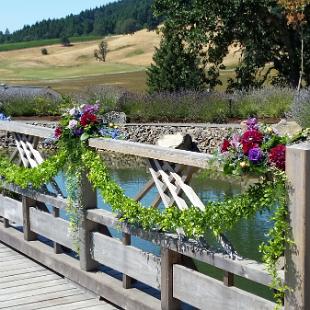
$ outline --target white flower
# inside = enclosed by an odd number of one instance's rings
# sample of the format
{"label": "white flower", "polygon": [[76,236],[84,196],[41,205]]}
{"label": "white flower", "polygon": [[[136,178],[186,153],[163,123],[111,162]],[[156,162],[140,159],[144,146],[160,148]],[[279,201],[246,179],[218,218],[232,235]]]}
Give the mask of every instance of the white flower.
{"label": "white flower", "polygon": [[73,108],[69,110],[69,114],[72,116],[75,116],[78,112],[76,108]]}
{"label": "white flower", "polygon": [[77,120],[70,120],[69,123],[68,127],[69,129],[73,129],[77,126],[78,122]]}

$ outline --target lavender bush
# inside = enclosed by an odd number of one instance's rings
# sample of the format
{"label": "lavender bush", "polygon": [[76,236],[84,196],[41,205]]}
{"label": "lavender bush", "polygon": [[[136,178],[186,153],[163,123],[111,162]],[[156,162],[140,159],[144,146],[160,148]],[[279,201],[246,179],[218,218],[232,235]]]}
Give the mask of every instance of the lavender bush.
{"label": "lavender bush", "polygon": [[295,90],[290,88],[268,87],[259,89],[255,89],[248,91],[238,91],[231,95],[234,103],[234,108],[235,114],[239,117],[246,118],[252,115],[257,116],[261,118],[270,117],[276,118],[283,117],[288,110],[289,110],[294,98]]}
{"label": "lavender bush", "polygon": [[297,123],[301,126],[306,128],[310,127],[310,90],[309,88],[307,89],[303,89],[295,95],[294,99],[289,115],[290,116],[294,119],[295,119]]}

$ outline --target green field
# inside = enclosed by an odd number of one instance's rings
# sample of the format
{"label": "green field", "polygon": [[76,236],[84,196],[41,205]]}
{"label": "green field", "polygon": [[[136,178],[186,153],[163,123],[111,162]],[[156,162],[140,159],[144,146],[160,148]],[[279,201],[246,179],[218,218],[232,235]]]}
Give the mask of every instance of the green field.
{"label": "green field", "polygon": [[[60,39],[48,39],[44,40],[28,41],[23,42],[11,43],[0,44],[0,52],[17,50],[29,48],[40,47],[58,44],[60,43]],[[102,37],[98,36],[81,36],[79,37],[70,37],[69,40],[73,43],[90,41],[94,40],[98,40]]]}

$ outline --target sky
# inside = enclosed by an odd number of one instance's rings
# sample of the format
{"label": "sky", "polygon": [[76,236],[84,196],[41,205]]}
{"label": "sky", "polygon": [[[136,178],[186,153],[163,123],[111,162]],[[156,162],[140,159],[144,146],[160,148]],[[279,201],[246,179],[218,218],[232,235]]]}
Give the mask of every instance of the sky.
{"label": "sky", "polygon": [[83,10],[103,5],[114,1],[112,0],[43,0],[0,0],[0,31],[4,31],[7,27],[11,32],[22,28],[26,24],[30,25],[43,19],[64,17],[70,14],[76,14]]}

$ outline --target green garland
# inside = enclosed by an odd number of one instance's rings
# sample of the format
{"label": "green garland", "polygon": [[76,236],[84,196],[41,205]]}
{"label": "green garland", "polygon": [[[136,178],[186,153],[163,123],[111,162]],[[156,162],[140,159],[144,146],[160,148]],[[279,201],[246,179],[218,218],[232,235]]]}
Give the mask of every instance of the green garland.
{"label": "green garland", "polygon": [[274,210],[272,220],[274,225],[269,232],[269,241],[261,245],[260,249],[263,254],[263,259],[273,279],[271,287],[277,291],[275,295],[277,301],[280,306],[287,287],[282,284],[278,276],[276,267],[277,261],[291,242],[289,237],[290,227],[287,220],[287,193],[285,173],[274,169],[272,181],[265,177],[258,183],[251,186],[243,193],[234,197],[225,199],[221,202],[208,202],[204,212],[195,207],[183,210],[173,207],[161,211],[155,208],[147,208],[125,195],[122,189],[110,176],[107,168],[98,154],[84,145],[75,141],[59,144],[59,152],[34,169],[23,168],[11,163],[6,158],[0,157],[0,174],[6,182],[13,183],[23,188],[32,187],[39,188],[44,184],[49,182],[61,170],[65,171],[67,176],[68,210],[70,222],[70,231],[77,234],[80,216],[83,209],[79,201],[79,188],[80,178],[83,170],[87,171],[88,177],[94,188],[98,189],[107,203],[121,216],[121,220],[131,224],[137,225],[146,230],[154,229],[165,232],[175,232],[178,228],[182,227],[187,237],[194,238],[204,237],[209,229],[216,235],[229,230],[242,219],[248,219],[257,213],[267,210]]}

